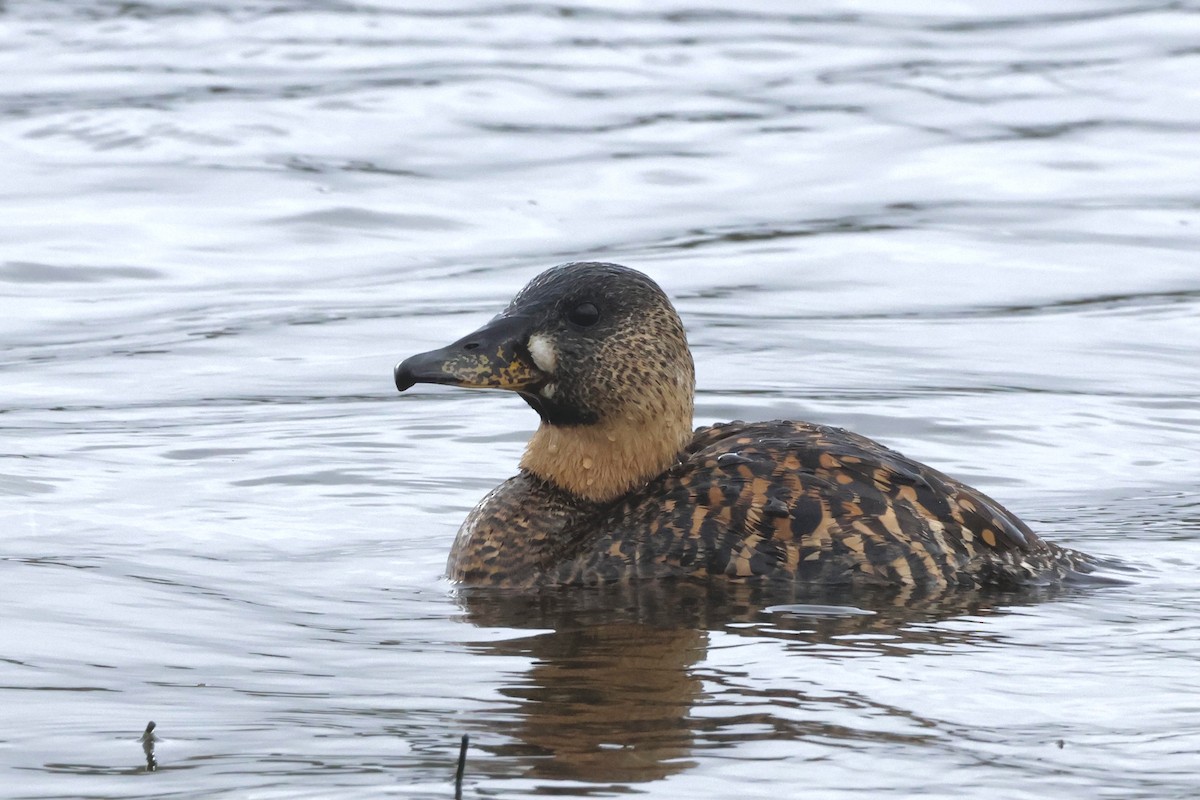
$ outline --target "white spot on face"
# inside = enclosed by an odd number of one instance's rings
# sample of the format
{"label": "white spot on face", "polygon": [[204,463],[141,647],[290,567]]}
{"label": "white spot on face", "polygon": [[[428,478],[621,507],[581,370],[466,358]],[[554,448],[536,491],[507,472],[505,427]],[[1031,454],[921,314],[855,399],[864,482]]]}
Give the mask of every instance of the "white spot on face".
{"label": "white spot on face", "polygon": [[548,383],[543,386],[538,393],[547,399],[552,399],[556,392],[556,384],[552,383]]}
{"label": "white spot on face", "polygon": [[527,345],[529,351],[536,366],[542,371],[553,376],[557,363],[557,351],[549,338],[543,334],[534,334],[529,339]]}

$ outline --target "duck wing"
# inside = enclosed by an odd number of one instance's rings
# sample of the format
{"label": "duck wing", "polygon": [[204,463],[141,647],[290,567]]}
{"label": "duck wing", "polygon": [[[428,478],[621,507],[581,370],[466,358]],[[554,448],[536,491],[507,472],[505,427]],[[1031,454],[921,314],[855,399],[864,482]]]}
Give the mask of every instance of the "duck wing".
{"label": "duck wing", "polygon": [[729,423],[699,429],[676,465],[625,502],[610,523],[609,552],[637,562],[640,574],[724,575],[741,578],[763,577],[817,584],[915,585],[933,587],[1026,583],[1051,570],[1060,573],[1076,566],[1069,552],[1041,540],[1026,524],[987,495],[867,438],[838,428],[788,421]]}

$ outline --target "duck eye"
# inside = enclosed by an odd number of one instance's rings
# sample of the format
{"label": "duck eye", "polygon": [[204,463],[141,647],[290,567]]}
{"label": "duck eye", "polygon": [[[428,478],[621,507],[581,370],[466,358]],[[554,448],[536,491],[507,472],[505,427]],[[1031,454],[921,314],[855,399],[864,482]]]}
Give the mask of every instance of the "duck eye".
{"label": "duck eye", "polygon": [[569,322],[582,327],[589,327],[595,324],[599,320],[600,314],[599,310],[596,305],[590,302],[583,302],[573,307],[566,315]]}

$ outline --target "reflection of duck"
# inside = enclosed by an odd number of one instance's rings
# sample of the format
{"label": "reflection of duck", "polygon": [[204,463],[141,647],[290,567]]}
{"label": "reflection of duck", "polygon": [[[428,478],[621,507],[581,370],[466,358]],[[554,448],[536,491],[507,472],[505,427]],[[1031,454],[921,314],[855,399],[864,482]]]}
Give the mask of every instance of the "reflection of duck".
{"label": "reflection of duck", "polygon": [[397,365],[394,378],[401,392],[420,382],[517,391],[543,420],[522,458],[520,473],[489,494],[464,522],[450,558],[450,577],[471,585],[587,584],[645,578],[720,576],[822,585],[911,585],[925,587],[1004,585],[1056,579],[1091,568],[1086,557],[1041,540],[1015,516],[983,494],[864,437],[840,429],[792,421],[720,424],[691,431],[695,374],[682,323],[662,290],[642,273],[612,264],[580,263],[551,268],[526,286],[503,312],[480,330],[442,349],[414,356]]}
{"label": "reflection of duck", "polygon": [[482,644],[476,650],[481,655],[520,654],[535,661],[528,673],[511,679],[498,691],[516,702],[505,721],[486,725],[490,734],[502,733],[511,740],[489,748],[493,755],[528,765],[526,776],[595,782],[650,782],[689,769],[695,735],[687,715],[702,697],[702,680],[691,672],[707,650],[707,632],[685,628],[659,628],[635,623],[607,622],[601,618],[584,625],[558,621],[562,628],[525,637]]}
{"label": "reflection of duck", "polygon": [[[1052,599],[1062,587],[923,594],[897,589],[771,587],[728,581],[699,582],[663,580],[584,587],[544,588],[533,593],[474,587],[457,593],[466,621],[489,632],[469,647],[474,657],[495,661],[500,693],[516,703],[474,721],[483,748],[497,758],[472,763],[472,775],[496,778],[519,771],[523,778],[585,781],[596,786],[577,794],[626,793],[629,786],[688,771],[705,750],[719,750],[758,739],[792,743],[791,750],[811,740],[840,743],[856,752],[870,742],[903,740],[907,728],[914,744],[926,748],[930,737],[941,738],[939,721],[872,697],[867,689],[827,678],[843,674],[846,660],[868,655],[898,660],[991,647],[1003,639],[1002,630],[986,621],[1011,606]],[[742,666],[735,650],[751,662],[761,657],[777,666],[764,676]],[[529,664],[528,670],[509,671],[510,656]],[[967,625],[936,623],[969,614]],[[882,717],[901,722],[880,726]],[[758,648],[774,640],[766,654]]]}

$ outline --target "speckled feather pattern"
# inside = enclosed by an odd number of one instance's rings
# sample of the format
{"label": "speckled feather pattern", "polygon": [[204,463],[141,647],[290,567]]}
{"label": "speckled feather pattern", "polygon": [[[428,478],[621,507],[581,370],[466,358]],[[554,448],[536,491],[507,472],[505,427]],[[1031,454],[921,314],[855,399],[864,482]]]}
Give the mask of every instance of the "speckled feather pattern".
{"label": "speckled feather pattern", "polygon": [[450,558],[450,576],[466,584],[520,587],[551,584],[580,585],[653,578],[724,576],[732,580],[785,582],[819,586],[910,586],[931,589],[1009,586],[1060,579],[1072,573],[1092,571],[1088,557],[1041,540],[1025,524],[987,496],[867,438],[840,429],[799,422],[726,423],[699,429],[673,467],[611,504],[587,502],[525,472],[504,483],[483,500],[463,525]]}

